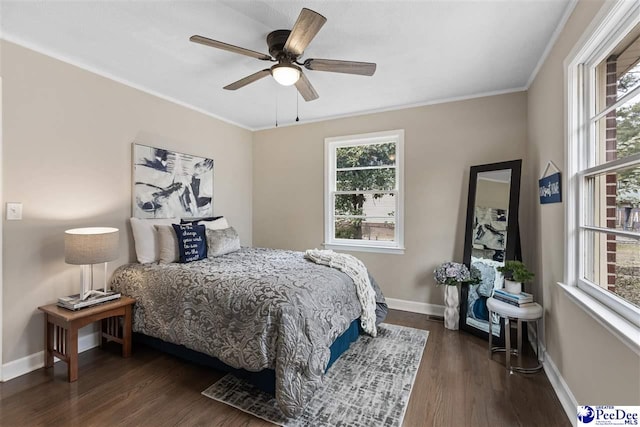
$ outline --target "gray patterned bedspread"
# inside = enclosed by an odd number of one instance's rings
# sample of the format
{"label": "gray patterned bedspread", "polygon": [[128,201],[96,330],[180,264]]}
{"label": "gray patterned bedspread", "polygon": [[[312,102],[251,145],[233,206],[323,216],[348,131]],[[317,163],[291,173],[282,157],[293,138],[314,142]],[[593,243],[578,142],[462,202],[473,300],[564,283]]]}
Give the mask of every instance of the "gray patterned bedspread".
{"label": "gray patterned bedspread", "polygon": [[[251,371],[259,371],[266,368],[276,369],[276,399],[284,413],[292,417],[297,416],[320,384],[330,356],[330,346],[360,314],[361,309],[352,280],[341,271],[305,260],[302,252],[255,248],[243,248],[236,252],[215,258],[184,264],[131,264],[119,267],[112,277],[112,288],[136,299],[133,327],[135,331],[186,347],[215,357],[231,366]],[[372,281],[379,299],[384,300],[377,285]]]}

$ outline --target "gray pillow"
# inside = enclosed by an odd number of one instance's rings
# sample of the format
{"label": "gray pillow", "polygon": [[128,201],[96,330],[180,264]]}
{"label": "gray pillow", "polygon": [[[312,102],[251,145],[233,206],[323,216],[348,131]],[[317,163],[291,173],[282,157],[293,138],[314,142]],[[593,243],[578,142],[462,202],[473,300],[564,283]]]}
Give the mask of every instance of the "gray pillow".
{"label": "gray pillow", "polygon": [[175,231],[171,225],[155,225],[155,229],[157,230],[159,251],[159,263],[164,264],[178,262],[179,260],[179,255],[178,240]]}
{"label": "gray pillow", "polygon": [[239,235],[233,227],[229,227],[227,228],[218,230],[206,229],[208,256],[210,258],[215,257],[234,252],[240,249],[240,244]]}

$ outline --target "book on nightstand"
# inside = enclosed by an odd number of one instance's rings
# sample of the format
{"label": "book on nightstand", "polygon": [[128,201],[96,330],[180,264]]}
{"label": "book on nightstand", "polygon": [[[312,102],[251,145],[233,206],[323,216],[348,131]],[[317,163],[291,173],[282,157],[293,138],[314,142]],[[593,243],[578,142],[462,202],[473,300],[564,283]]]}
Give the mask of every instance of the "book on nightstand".
{"label": "book on nightstand", "polygon": [[57,304],[60,307],[71,310],[77,310],[117,299],[121,297],[121,293],[112,291],[105,294],[94,294],[83,300],[80,298],[80,294],[77,294],[59,298]]}

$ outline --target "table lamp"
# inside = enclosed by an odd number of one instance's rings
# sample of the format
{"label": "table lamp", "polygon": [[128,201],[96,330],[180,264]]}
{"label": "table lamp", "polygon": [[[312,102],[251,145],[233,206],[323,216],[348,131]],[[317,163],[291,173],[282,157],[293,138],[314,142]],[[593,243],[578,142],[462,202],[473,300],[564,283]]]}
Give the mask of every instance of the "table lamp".
{"label": "table lamp", "polygon": [[[118,258],[119,232],[118,228],[102,227],[91,227],[89,228],[78,228],[65,231],[65,262],[69,264],[81,266],[81,288],[80,299],[84,300],[93,295],[107,295],[107,262]],[[93,289],[93,266],[104,262],[104,282],[103,291],[98,291]]]}

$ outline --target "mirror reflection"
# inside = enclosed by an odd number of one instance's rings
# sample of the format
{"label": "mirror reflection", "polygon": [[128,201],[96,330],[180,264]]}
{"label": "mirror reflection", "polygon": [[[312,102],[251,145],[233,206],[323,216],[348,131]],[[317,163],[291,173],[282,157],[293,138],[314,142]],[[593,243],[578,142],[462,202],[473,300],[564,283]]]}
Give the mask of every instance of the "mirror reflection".
{"label": "mirror reflection", "polygon": [[[474,213],[471,266],[480,276],[480,283],[470,287],[467,301],[468,305],[467,313],[468,323],[488,333],[489,329],[489,315],[486,305],[486,301],[492,294],[493,288],[502,288],[503,278],[496,268],[504,264],[507,235],[508,214],[511,174],[511,169],[482,172],[478,173],[477,178]],[[497,317],[490,320],[497,326],[491,329],[495,335],[499,336],[499,321]]]}
{"label": "mirror reflection", "polygon": [[478,173],[474,211],[472,253],[472,257],[489,259],[499,262],[504,262],[507,237],[508,214],[511,174],[511,170],[506,170],[483,172]]}
{"label": "mirror reflection", "polygon": [[[470,266],[472,271],[480,280],[478,284],[468,285],[463,295],[461,311],[463,311],[462,328],[486,337],[489,330],[489,313],[485,303],[495,289],[503,287],[503,275],[496,269],[504,264],[505,259],[514,259],[517,236],[517,213],[520,161],[473,167],[470,179],[469,205],[467,212],[467,234],[465,240],[465,263]],[[493,325],[492,330],[496,337],[501,337],[501,327],[497,315],[492,321]],[[510,210],[515,212],[515,220],[510,221]]]}

